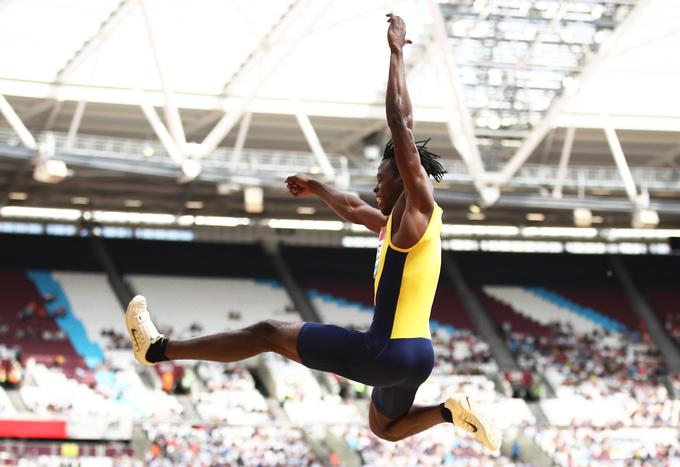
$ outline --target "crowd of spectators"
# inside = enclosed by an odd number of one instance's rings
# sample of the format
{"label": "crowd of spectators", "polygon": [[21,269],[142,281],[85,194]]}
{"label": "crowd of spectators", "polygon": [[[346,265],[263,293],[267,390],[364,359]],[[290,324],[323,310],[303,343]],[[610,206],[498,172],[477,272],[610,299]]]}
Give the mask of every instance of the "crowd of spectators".
{"label": "crowd of spectators", "polygon": [[672,313],[668,312],[670,313],[666,313],[665,324],[665,328],[667,332],[680,347],[680,312]]}
{"label": "crowd of spectators", "polygon": [[116,350],[131,349],[131,342],[128,335],[117,331],[112,328],[105,328],[100,331],[100,341],[102,341],[106,350]]}
{"label": "crowd of spectators", "polygon": [[36,455],[26,454],[19,455],[4,451],[0,451],[0,466],[23,467],[80,467],[85,466],[108,467],[143,467],[143,462],[128,455],[102,456],[76,456],[49,455],[43,454]]}
{"label": "crowd of spectators", "polygon": [[680,444],[677,438],[677,430],[670,429],[617,429],[586,427],[543,427],[527,429],[526,433],[532,435],[537,443],[553,460],[556,466],[576,467],[598,465],[614,465],[667,466],[680,465]]}
{"label": "crowd of spectators", "polygon": [[174,425],[170,424],[145,424],[143,429],[151,444],[149,451],[145,455],[145,465],[152,467],[160,467],[182,465],[189,465],[198,467],[209,466],[233,466],[286,467],[292,466],[309,467],[319,467],[323,465],[306,443],[301,430],[292,426],[270,424],[259,426],[192,426],[185,424]]}
{"label": "crowd of spectators", "polygon": [[348,445],[361,459],[363,465],[369,467],[430,466],[518,466],[523,465],[499,454],[493,454],[488,451],[467,433],[448,425],[439,425],[424,432],[397,442],[389,442],[378,439],[365,425],[333,426],[330,431],[338,437],[345,440]]}
{"label": "crowd of spectators", "polygon": [[232,424],[269,424],[272,420],[267,404],[261,392],[257,390],[254,379],[244,365],[240,363],[231,363],[225,364],[213,362],[198,362],[194,367],[187,367],[187,371],[194,371],[202,386],[200,390],[192,391],[192,400],[197,412],[203,421],[220,422]]}
{"label": "crowd of spectators", "polygon": [[631,393],[655,400],[668,398],[666,394],[659,393],[665,371],[661,355],[647,334],[641,336],[601,330],[585,334],[577,334],[568,324],[553,324],[546,335],[538,336],[512,331],[505,335],[509,346],[521,367],[533,372],[542,371],[555,386],[569,388],[575,393],[590,399],[606,397],[621,392]]}
{"label": "crowd of spectators", "polygon": [[464,374],[468,375],[491,374],[498,372],[498,367],[493,357],[490,346],[470,331],[465,329],[456,329],[451,331],[446,328],[433,329],[432,340],[435,351],[435,363],[434,374]]}

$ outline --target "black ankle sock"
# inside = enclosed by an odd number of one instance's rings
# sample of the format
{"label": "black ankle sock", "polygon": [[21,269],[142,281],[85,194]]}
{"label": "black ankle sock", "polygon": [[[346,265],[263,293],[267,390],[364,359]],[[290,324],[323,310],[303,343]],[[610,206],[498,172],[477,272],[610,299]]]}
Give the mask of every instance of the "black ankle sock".
{"label": "black ankle sock", "polygon": [[168,340],[166,337],[162,337],[162,338],[150,345],[145,357],[149,362],[155,363],[165,361],[169,360],[168,359],[165,354],[165,350]]}
{"label": "black ankle sock", "polygon": [[441,403],[439,406],[441,414],[443,419],[448,422],[453,423],[452,415],[449,409],[445,407],[445,403]]}

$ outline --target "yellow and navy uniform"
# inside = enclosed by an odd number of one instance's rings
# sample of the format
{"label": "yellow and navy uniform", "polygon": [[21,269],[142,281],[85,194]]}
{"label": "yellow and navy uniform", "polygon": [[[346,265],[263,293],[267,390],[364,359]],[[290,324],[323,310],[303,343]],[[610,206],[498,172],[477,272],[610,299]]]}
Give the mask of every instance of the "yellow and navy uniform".
{"label": "yellow and navy uniform", "polygon": [[391,325],[385,324],[385,328],[390,328],[390,338],[430,338],[429,318],[439,278],[441,263],[441,242],[440,238],[442,209],[436,204],[425,232],[415,245],[407,249],[399,248],[392,243],[392,214],[388,219],[383,240],[380,245],[376,262],[374,285],[374,299],[375,311],[374,320],[378,319],[391,321]]}
{"label": "yellow and navy uniform", "polygon": [[408,412],[413,402],[418,387],[427,379],[433,368],[434,354],[430,338],[429,319],[439,277],[441,262],[441,243],[440,239],[442,211],[436,203],[425,233],[415,245],[408,249],[399,248],[392,243],[392,214],[381,232],[374,273],[374,314],[372,324],[367,332],[361,332],[330,325],[307,323],[303,326],[298,337],[297,348],[301,361],[310,368],[331,372],[375,387],[371,398],[379,412],[393,420]]}

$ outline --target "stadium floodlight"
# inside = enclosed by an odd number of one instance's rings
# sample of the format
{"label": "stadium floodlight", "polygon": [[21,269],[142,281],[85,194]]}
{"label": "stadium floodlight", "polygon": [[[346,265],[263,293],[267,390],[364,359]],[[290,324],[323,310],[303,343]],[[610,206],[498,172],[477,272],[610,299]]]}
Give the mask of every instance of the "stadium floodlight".
{"label": "stadium floodlight", "polygon": [[567,227],[526,227],[521,230],[522,236],[529,237],[562,237],[585,238],[595,238],[598,234],[597,229],[593,228]]}
{"label": "stadium floodlight", "polygon": [[27,199],[28,198],[28,194],[24,192],[10,192],[8,196],[10,200],[19,201],[23,201]]}
{"label": "stadium floodlight", "polygon": [[647,229],[625,228],[619,229],[610,229],[607,233],[607,238],[611,240],[624,239],[665,239],[673,237],[680,237],[680,229]]}
{"label": "stadium floodlight", "polygon": [[567,242],[565,245],[566,252],[574,254],[605,254],[607,251],[607,244],[603,242]]}
{"label": "stadium floodlight", "polygon": [[24,218],[43,219],[74,221],[80,218],[82,214],[81,210],[73,209],[45,208],[35,207],[11,206],[8,206],[0,208],[0,216],[3,217]]}
{"label": "stadium floodlight", "polygon": [[241,187],[239,184],[230,182],[221,182],[216,185],[216,190],[219,195],[229,195],[241,189]]}
{"label": "stadium floodlight", "polygon": [[48,183],[53,184],[58,183],[64,180],[68,174],[68,169],[66,165],[63,161],[52,159],[49,160],[38,162],[33,173],[33,178],[37,181],[43,183]]}
{"label": "stadium floodlight", "polygon": [[379,239],[375,237],[357,236],[344,236],[342,239],[342,246],[348,248],[377,248],[379,243]]}
{"label": "stadium floodlight", "polygon": [[442,247],[444,250],[461,251],[479,251],[479,241],[470,239],[451,239],[442,241]]}
{"label": "stadium floodlight", "polygon": [[190,226],[194,224],[195,220],[195,216],[191,215],[182,215],[184,216],[179,216],[177,219],[177,224],[181,226]]}
{"label": "stadium floodlight", "polygon": [[489,225],[476,225],[454,224],[444,224],[442,227],[442,235],[449,235],[472,236],[518,236],[521,230],[515,226]]}
{"label": "stadium floodlight", "polygon": [[244,190],[244,205],[246,213],[254,214],[263,213],[263,204],[264,200],[263,189],[260,187],[256,186],[254,187],[246,187]]}
{"label": "stadium floodlight", "polygon": [[133,208],[137,208],[141,207],[143,203],[141,200],[137,199],[126,199],[124,202],[124,206],[127,207]]}
{"label": "stadium floodlight", "polygon": [[208,216],[196,216],[193,220],[193,224],[200,226],[211,226],[228,227],[245,226],[251,223],[250,219],[241,217]]}
{"label": "stadium floodlight", "polygon": [[71,203],[77,205],[87,205],[90,203],[90,199],[88,197],[82,196],[75,196],[71,198]]}
{"label": "stadium floodlight", "polygon": [[591,210],[586,208],[575,208],[573,214],[574,224],[578,227],[590,227],[593,222],[593,216]]}
{"label": "stadium floodlight", "polygon": [[497,202],[500,197],[500,190],[498,186],[491,186],[487,185],[480,188],[479,192],[481,199],[481,204],[486,207],[493,206]]}
{"label": "stadium floodlight", "polygon": [[198,210],[203,209],[204,205],[205,204],[201,201],[194,200],[190,200],[185,202],[185,208],[187,209],[191,209]]}
{"label": "stadium floodlight", "polygon": [[36,165],[33,174],[33,178],[38,182],[51,184],[58,183],[64,180],[68,174],[68,168],[64,162],[53,158],[56,152],[56,141],[53,133],[47,133],[44,141],[38,144],[37,149]]}
{"label": "stadium floodlight", "polygon": [[151,224],[168,225],[176,222],[176,216],[170,214],[158,213],[127,212],[115,211],[94,211],[92,216],[95,221],[103,223],[120,223],[143,224]]}
{"label": "stadium floodlight", "polygon": [[563,243],[556,241],[539,241],[517,240],[482,240],[480,243],[480,248],[482,251],[501,252],[528,253],[562,253],[564,249]]}
{"label": "stadium floodlight", "polygon": [[545,220],[545,215],[542,213],[527,213],[526,216],[527,221],[537,222],[541,222]]}
{"label": "stadium floodlight", "polygon": [[467,218],[468,220],[477,221],[482,221],[486,219],[486,215],[483,213],[476,213],[471,212],[467,213]]}
{"label": "stadium floodlight", "polygon": [[301,215],[311,215],[315,214],[316,210],[314,207],[306,206],[301,206],[297,207],[296,212]]}
{"label": "stadium floodlight", "polygon": [[277,229],[306,230],[320,230],[339,231],[344,228],[343,222],[339,221],[308,220],[290,219],[271,219],[266,223],[270,228]]}
{"label": "stadium floodlight", "polygon": [[655,229],[659,222],[659,217],[657,212],[653,210],[649,209],[640,209],[633,212],[631,224],[633,228],[640,229]]}
{"label": "stadium floodlight", "polygon": [[180,178],[180,182],[187,182],[195,179],[201,173],[202,169],[202,165],[200,161],[196,159],[190,158],[186,158],[181,162],[182,177]]}

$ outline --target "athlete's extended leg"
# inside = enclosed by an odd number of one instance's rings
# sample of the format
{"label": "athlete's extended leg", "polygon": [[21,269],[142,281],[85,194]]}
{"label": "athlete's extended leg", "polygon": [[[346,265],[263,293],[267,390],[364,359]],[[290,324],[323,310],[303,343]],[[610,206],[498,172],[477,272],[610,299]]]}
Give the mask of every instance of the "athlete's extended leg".
{"label": "athlete's extended leg", "polygon": [[299,363],[300,361],[296,348],[297,336],[303,323],[287,323],[270,320],[266,320],[236,331],[229,331],[187,340],[169,340],[165,348],[165,355],[170,360],[188,359],[197,360],[206,360],[222,362],[230,362],[242,360],[260,353],[271,351],[282,355]]}
{"label": "athlete's extended leg", "polygon": [[304,323],[286,323],[267,320],[237,331],[229,331],[207,336],[181,341],[169,340],[160,334],[151,320],[146,305],[144,296],[137,296],[129,303],[125,316],[126,326],[133,344],[133,351],[137,360],[141,363],[149,365],[162,360],[189,359],[228,362],[241,360],[264,352],[273,351],[300,363],[296,345],[298,333]]}
{"label": "athlete's extended leg", "polygon": [[398,441],[426,430],[436,425],[446,422],[438,405],[432,406],[423,406],[413,405],[408,413],[396,419],[392,419],[380,413],[372,402],[370,406],[369,415],[369,425],[373,433],[377,436],[388,441]]}

